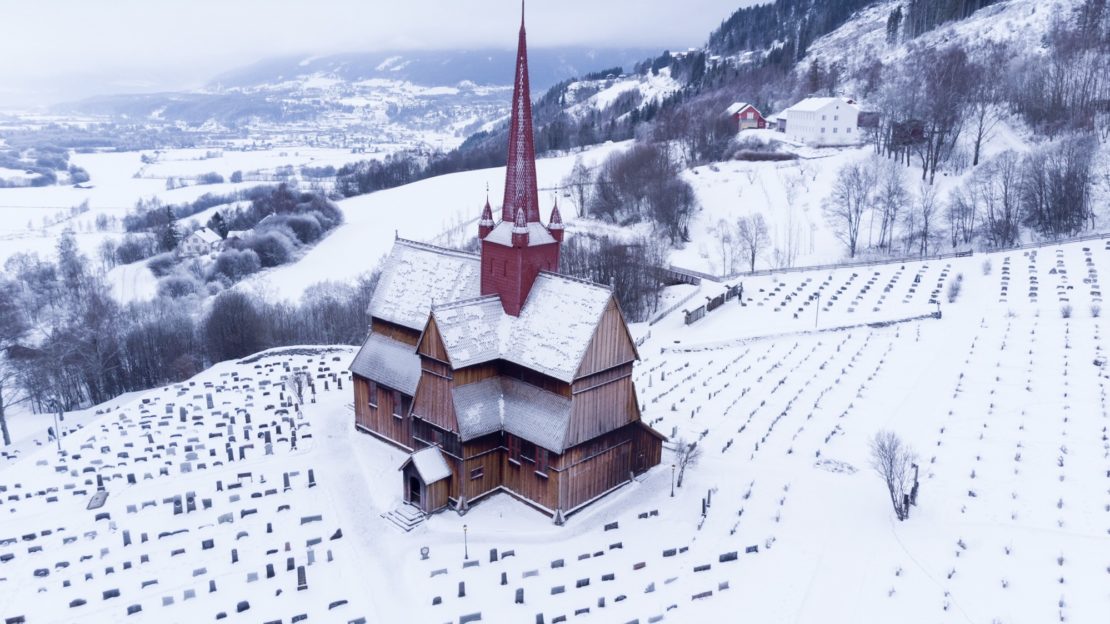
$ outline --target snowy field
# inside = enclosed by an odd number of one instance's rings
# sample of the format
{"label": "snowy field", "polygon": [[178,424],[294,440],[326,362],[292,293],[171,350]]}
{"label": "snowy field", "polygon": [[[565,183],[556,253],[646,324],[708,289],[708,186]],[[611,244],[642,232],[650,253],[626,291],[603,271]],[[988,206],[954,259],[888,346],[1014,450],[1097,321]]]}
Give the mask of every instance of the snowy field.
{"label": "snowy field", "polygon": [[[278,298],[297,300],[308,287],[325,280],[352,282],[360,275],[372,271],[391,249],[396,236],[412,240],[431,241],[448,246],[459,245],[477,236],[477,222],[486,198],[487,184],[491,203],[499,206],[503,195],[504,171],[503,167],[439,176],[404,186],[337,201],[346,221],[316,245],[297,262],[260,273],[245,280],[240,287],[256,290]],[[555,189],[572,169],[577,155],[537,159],[537,179],[540,189]],[[627,147],[622,143],[604,145],[582,152],[581,157],[588,166],[596,165],[614,150]],[[546,222],[555,199],[554,190],[540,191],[541,217]],[[573,221],[573,210],[564,204],[561,210],[565,220]],[[445,235],[456,232],[457,238]]]}
{"label": "snowy field", "polygon": [[[145,152],[74,154],[71,162],[88,170],[91,178],[84,188],[63,185],[44,187],[0,188],[0,265],[10,256],[20,252],[34,252],[52,258],[57,238],[64,229],[72,228],[81,251],[94,258],[98,247],[105,238],[120,237],[120,231],[99,232],[95,230],[95,220],[100,214],[121,219],[141,200],[156,197],[169,204],[188,203],[207,193],[223,194],[267,183],[254,181],[205,185],[192,185],[166,190],[166,177],[187,178],[214,171],[228,179],[234,171],[256,171],[272,175],[276,168],[291,165],[298,176],[302,165],[317,167],[330,165],[338,168],[344,164],[379,157],[375,154],[352,154],[349,150],[296,147],[259,150],[225,150],[183,149],[160,152],[158,161],[145,165],[140,158]],[[89,211],[72,217],[68,217],[69,209],[88,201]],[[219,155],[211,158],[205,157],[209,150]],[[202,214],[189,219],[203,219]]]}
{"label": "snowy field", "polygon": [[[495,495],[463,515],[440,513],[406,534],[379,516],[399,506],[401,452],[353,430],[346,367],[354,351],[274,353],[239,363],[225,362],[183,384],[141,393],[98,415],[68,418],[64,460],[36,433],[0,472],[0,605],[29,621],[201,621],[226,613],[250,621],[307,621],[454,622],[480,612],[483,621],[608,622],[715,621],[789,622],[1100,622],[1110,610],[1110,458],[1101,319],[1102,279],[1110,270],[1110,241],[1100,240],[942,261],[775,275],[745,281],[744,306],[733,300],[687,328],[679,310],[650,328],[635,375],[645,419],[673,440],[698,441],[702,455],[671,498],[671,451],[665,451],[662,465],[556,527],[548,518],[505,495]],[[908,521],[895,521],[882,482],[868,467],[867,440],[878,429],[896,430],[920,455],[921,493]],[[309,371],[316,386],[299,409],[281,380],[298,369]],[[99,474],[110,494],[103,509],[87,511]],[[949,304],[947,285],[962,276],[961,294]],[[938,294],[943,317],[895,322],[935,311]],[[297,591],[301,565],[308,589]]]}

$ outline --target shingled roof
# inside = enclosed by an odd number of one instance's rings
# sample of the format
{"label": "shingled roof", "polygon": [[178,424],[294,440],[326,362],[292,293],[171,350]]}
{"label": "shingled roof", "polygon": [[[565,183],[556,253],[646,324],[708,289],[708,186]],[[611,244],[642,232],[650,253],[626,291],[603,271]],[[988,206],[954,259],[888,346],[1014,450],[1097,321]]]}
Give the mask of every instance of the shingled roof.
{"label": "shingled roof", "polygon": [[414,397],[421,373],[420,358],[413,346],[392,339],[380,334],[372,333],[354,358],[350,366],[352,372],[387,387],[398,390],[407,395]]}
{"label": "shingled roof", "polygon": [[599,321],[612,295],[606,287],[543,271],[537,278],[519,315],[515,317],[504,312],[497,296],[488,296],[435,307],[432,313],[454,369],[501,358],[569,383],[573,380]]}
{"label": "shingled roof", "polygon": [[570,399],[518,380],[506,377],[496,377],[452,389],[452,395],[459,427],[460,438],[465,442],[501,430],[557,453],[563,453],[571,407]]}
{"label": "shingled roof", "polygon": [[449,302],[472,298],[480,294],[480,261],[477,255],[442,248],[399,238],[382,266],[381,278],[371,301],[369,311],[372,316],[416,330],[423,329],[433,302]]}

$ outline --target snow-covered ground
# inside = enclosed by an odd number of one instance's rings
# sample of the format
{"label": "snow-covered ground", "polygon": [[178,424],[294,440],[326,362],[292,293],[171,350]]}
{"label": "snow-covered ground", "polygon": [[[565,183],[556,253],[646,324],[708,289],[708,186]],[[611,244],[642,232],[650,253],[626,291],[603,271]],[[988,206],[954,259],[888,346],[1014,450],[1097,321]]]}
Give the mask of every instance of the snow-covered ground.
{"label": "snow-covered ground", "polygon": [[[1101,281],[1110,269],[1110,240],[1095,240],[947,260],[748,278],[741,306],[735,299],[687,327],[679,310],[647,329],[635,378],[646,420],[673,440],[698,441],[702,454],[671,498],[671,451],[660,466],[556,527],[547,517],[504,495],[494,495],[463,516],[442,512],[407,534],[378,516],[400,504],[400,452],[353,429],[345,367],[355,351],[272,353],[238,363],[227,361],[182,384],[138,394],[67,434],[63,462],[49,446],[35,447],[1,469],[0,605],[30,621],[199,621],[249,602],[249,622],[309,615],[309,621],[447,622],[475,612],[490,622],[556,620],[592,622],[736,620],[762,622],[1099,622],[1110,609],[1110,501],[1107,497],[1108,456]],[[908,521],[895,521],[882,482],[868,467],[867,440],[879,428],[897,431],[919,454],[921,493]],[[303,366],[317,387],[298,412],[280,381]],[[102,510],[84,510],[101,474],[110,494]],[[938,294],[943,317],[895,322],[935,311]],[[304,565],[309,589],[297,591],[297,567]],[[959,278],[963,288],[951,304],[948,284]],[[318,485],[308,488],[310,467]]]}
{"label": "snow-covered ground", "polygon": [[[471,237],[477,234],[477,221],[485,201],[487,184],[491,203],[498,206],[503,195],[504,167],[439,176],[408,185],[338,201],[346,221],[321,241],[298,261],[248,278],[239,287],[254,289],[279,298],[297,300],[309,286],[324,281],[352,282],[360,275],[372,271],[389,251],[396,236],[413,240],[430,241],[455,228]],[[578,155],[537,159],[537,178],[540,189],[554,189],[570,171],[579,155],[588,166],[596,165],[614,150],[626,148],[626,143],[601,145]],[[540,193],[541,214],[545,222],[554,202],[554,190]],[[564,205],[561,211],[566,221],[573,221],[573,210]],[[467,222],[474,226],[465,231]]]}

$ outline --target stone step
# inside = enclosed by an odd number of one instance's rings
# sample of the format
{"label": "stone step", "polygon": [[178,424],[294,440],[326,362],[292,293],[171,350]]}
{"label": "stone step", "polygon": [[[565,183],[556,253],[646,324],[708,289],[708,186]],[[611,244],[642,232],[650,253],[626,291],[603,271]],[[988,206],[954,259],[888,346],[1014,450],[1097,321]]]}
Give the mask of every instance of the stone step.
{"label": "stone step", "polygon": [[395,509],[381,514],[382,517],[405,532],[409,532],[423,523],[427,516],[420,510],[414,506],[408,504],[404,504]]}

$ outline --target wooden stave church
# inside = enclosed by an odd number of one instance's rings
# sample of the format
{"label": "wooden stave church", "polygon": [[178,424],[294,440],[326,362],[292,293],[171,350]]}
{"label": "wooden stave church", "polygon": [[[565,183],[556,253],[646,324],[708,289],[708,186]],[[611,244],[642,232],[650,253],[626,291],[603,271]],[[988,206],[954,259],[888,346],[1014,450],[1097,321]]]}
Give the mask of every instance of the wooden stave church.
{"label": "wooden stave church", "polygon": [[352,363],[356,427],[412,453],[401,467],[404,498],[429,513],[452,507],[463,514],[473,502],[501,490],[554,517],[557,522],[660,463],[663,437],[641,420],[631,370],[639,356],[618,301],[607,287],[557,274],[563,225],[556,205],[546,226],[540,222],[531,118],[525,31],[522,19],[519,37],[502,220],[495,224],[488,198],[479,221],[480,255],[399,239],[384,264],[381,279],[370,305],[371,333]]}

